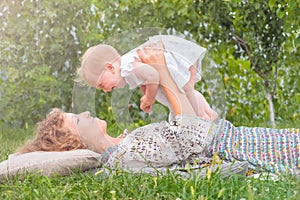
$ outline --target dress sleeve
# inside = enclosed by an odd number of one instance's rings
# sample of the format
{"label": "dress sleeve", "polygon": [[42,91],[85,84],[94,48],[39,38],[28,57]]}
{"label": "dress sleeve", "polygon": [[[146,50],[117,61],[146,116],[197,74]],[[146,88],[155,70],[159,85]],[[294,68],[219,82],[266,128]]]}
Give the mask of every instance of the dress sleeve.
{"label": "dress sleeve", "polygon": [[134,52],[130,52],[122,56],[121,61],[121,75],[125,80],[128,85],[129,85],[129,89],[134,89],[138,87],[144,83],[144,80],[143,80],[139,78],[134,74],[132,70],[133,70],[133,64],[134,58],[136,55],[136,53]]}

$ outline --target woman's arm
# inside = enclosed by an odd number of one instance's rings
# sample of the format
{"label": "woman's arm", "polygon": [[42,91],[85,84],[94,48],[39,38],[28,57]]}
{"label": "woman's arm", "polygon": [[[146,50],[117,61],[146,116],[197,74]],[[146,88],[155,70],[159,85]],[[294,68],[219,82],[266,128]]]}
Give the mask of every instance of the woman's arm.
{"label": "woman's arm", "polygon": [[173,109],[175,115],[179,114],[183,114],[196,115],[188,99],[184,93],[181,93],[176,84],[172,78],[167,68],[165,60],[164,52],[164,48],[162,43],[161,41],[158,45],[155,43],[150,44],[150,46],[146,46],[141,49],[136,50],[138,55],[139,55],[140,59],[143,63],[148,64],[152,66],[158,71],[160,84],[162,87]]}

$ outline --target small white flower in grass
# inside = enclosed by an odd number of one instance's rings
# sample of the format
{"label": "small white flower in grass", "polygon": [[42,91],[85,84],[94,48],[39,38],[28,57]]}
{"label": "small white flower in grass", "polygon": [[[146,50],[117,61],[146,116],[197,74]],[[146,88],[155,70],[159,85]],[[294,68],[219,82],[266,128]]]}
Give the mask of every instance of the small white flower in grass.
{"label": "small white flower in grass", "polygon": [[116,191],[113,190],[111,191],[110,192],[112,196],[111,197],[112,200],[116,200]]}
{"label": "small white flower in grass", "polygon": [[199,197],[198,195],[198,200],[206,200],[207,198],[202,195],[200,195]]}
{"label": "small white flower in grass", "polygon": [[256,179],[258,178],[263,181],[264,180],[268,180],[266,179],[274,181],[278,181],[279,179],[278,175],[277,175],[273,173],[257,173],[259,174],[254,174],[248,177],[252,177]]}
{"label": "small white flower in grass", "polygon": [[239,200],[246,200],[246,198],[242,198]]}
{"label": "small white flower in grass", "polygon": [[298,191],[293,191],[294,194],[297,195]]}

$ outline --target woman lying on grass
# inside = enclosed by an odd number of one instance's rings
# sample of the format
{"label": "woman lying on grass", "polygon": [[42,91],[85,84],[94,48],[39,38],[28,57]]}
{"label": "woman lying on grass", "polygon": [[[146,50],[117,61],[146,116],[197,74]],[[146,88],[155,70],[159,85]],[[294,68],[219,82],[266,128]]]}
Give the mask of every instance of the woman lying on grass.
{"label": "woman lying on grass", "polygon": [[241,161],[248,161],[253,168],[259,168],[277,173],[285,172],[299,175],[300,161],[300,136],[299,129],[279,129],[235,127],[228,121],[224,120],[219,120],[213,123],[200,118],[196,117],[194,112],[186,97],[180,93],[177,87],[167,71],[163,51],[161,44],[157,47],[156,44],[150,47],[146,47],[137,51],[142,62],[152,65],[160,73],[160,82],[171,104],[176,115],[175,119],[171,122],[153,123],[136,129],[129,134],[124,134],[115,138],[110,136],[106,131],[107,125],[106,121],[96,118],[91,117],[89,112],[85,112],[80,114],[65,113],[55,108],[46,118],[38,124],[37,131],[37,138],[23,148],[20,153],[36,151],[65,151],[86,148],[102,154],[104,166],[113,168],[117,165],[120,169],[128,169],[132,171],[139,171],[146,167],[150,166],[155,168],[171,166],[173,164],[192,163],[196,160],[201,163],[211,163],[213,153],[217,153],[222,159],[232,161],[236,160]]}

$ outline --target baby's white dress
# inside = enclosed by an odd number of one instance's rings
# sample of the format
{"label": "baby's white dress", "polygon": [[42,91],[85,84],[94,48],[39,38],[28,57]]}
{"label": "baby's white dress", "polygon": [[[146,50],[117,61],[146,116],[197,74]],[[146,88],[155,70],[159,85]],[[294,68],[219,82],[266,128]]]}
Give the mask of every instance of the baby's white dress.
{"label": "baby's white dress", "polygon": [[[201,81],[201,66],[202,60],[206,52],[206,49],[200,46],[195,43],[176,36],[166,35],[157,35],[149,38],[147,42],[134,49],[122,56],[121,61],[121,75],[129,86],[129,89],[134,89],[138,87],[145,82],[137,77],[132,73],[133,67],[132,63],[134,62],[135,58],[139,58],[136,52],[137,49],[147,44],[162,41],[164,45],[165,51],[165,57],[167,66],[170,73],[177,86],[182,93],[184,93],[183,86],[189,81],[190,77],[190,73],[189,68],[196,63],[198,64],[195,66],[197,69],[196,82]],[[156,98],[159,102],[168,107],[172,114],[172,109],[170,104],[167,99],[162,89],[160,87],[157,93]]]}

